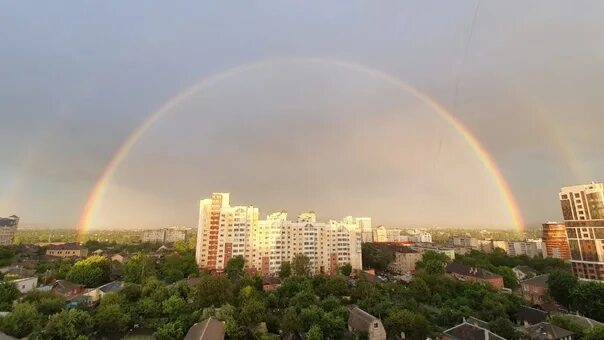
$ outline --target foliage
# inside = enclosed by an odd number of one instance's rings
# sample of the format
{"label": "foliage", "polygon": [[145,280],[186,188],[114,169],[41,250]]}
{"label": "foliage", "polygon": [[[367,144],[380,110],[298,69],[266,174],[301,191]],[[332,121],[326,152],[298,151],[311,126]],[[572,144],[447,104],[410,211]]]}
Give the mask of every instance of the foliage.
{"label": "foliage", "polygon": [[139,284],[144,282],[146,279],[156,275],[156,271],[154,259],[150,257],[141,253],[138,253],[131,258],[125,262],[122,268],[123,276],[124,281],[128,282],[137,283]]}
{"label": "foliage", "polygon": [[85,336],[92,331],[94,324],[93,318],[86,311],[75,309],[68,310],[65,310],[51,316],[43,331],[44,337],[48,339],[65,340],[72,340],[79,339],[83,336]]}
{"label": "foliage", "polygon": [[306,277],[310,276],[311,271],[310,264],[310,260],[306,255],[302,254],[296,254],[292,260],[291,264],[293,275]]}
{"label": "foliage", "polygon": [[232,258],[228,261],[226,269],[227,277],[233,282],[239,281],[243,276],[244,271],[243,273],[245,262],[243,256],[239,256]]}
{"label": "foliage", "polygon": [[572,301],[572,293],[578,285],[578,281],[576,277],[572,273],[564,271],[555,271],[550,274],[548,278],[548,290],[550,295],[559,303],[564,306],[569,306]]}
{"label": "foliage", "polygon": [[97,330],[104,334],[115,334],[120,333],[126,330],[130,321],[130,317],[122,308],[119,304],[101,304],[97,309],[94,318]]}
{"label": "foliage", "polygon": [[340,273],[345,276],[350,276],[352,272],[352,265],[349,263],[347,263],[343,265],[339,268]]}
{"label": "foliage", "polygon": [[213,306],[220,306],[224,304],[232,302],[233,296],[232,285],[228,278],[221,276],[214,276],[208,275],[203,277],[202,277],[200,282],[194,289],[194,296],[195,302],[198,308],[203,308]]}
{"label": "foliage", "polygon": [[582,334],[586,331],[586,327],[565,315],[563,314],[554,314],[550,316],[550,323],[564,329],[569,330],[577,334]]}
{"label": "foliage", "polygon": [[6,282],[0,282],[0,310],[5,311],[9,311],[12,309],[12,305],[13,301],[19,297],[20,293],[14,284]]}
{"label": "foliage", "polygon": [[371,268],[379,270],[383,270],[387,269],[388,265],[394,260],[394,253],[391,248],[386,246],[373,243],[362,243],[362,262],[365,268]]}
{"label": "foliage", "polygon": [[585,335],[581,338],[584,340],[599,340],[604,339],[604,326],[599,326],[593,328],[585,333]]}
{"label": "foliage", "polygon": [[67,280],[84,285],[88,287],[97,287],[105,283],[109,282],[110,266],[110,262],[106,257],[100,256],[92,256],[76,262],[67,274]]}
{"label": "foliage", "polygon": [[441,275],[445,273],[445,266],[448,261],[451,261],[447,255],[433,251],[427,251],[422,254],[422,260],[416,263],[416,270],[423,270],[431,275]]}
{"label": "foliage", "polygon": [[316,324],[312,326],[307,333],[306,339],[309,340],[323,340],[323,333],[321,329],[318,325],[317,326]]}
{"label": "foliage", "polygon": [[34,304],[30,303],[21,303],[16,305],[11,313],[0,319],[0,330],[9,335],[19,338],[26,337],[36,329],[39,328],[42,321],[42,317],[37,310]]}
{"label": "foliage", "polygon": [[402,310],[397,310],[384,319],[384,326],[388,333],[397,335],[403,332],[408,339],[425,339],[429,332],[429,322],[423,315],[415,313],[406,309],[400,309]]}
{"label": "foliage", "polygon": [[197,265],[195,261],[194,254],[188,254],[184,256],[179,254],[172,254],[163,259],[159,266],[161,276],[166,282],[171,283],[189,277],[190,275],[194,275],[198,274],[198,269]]}
{"label": "foliage", "polygon": [[281,279],[285,279],[291,276],[292,271],[291,264],[289,261],[283,261],[281,264],[279,272],[279,274],[278,274]]}
{"label": "foliage", "polygon": [[492,332],[506,339],[519,339],[520,335],[514,326],[514,324],[507,318],[502,318],[500,317],[489,323],[489,327]]}
{"label": "foliage", "polygon": [[514,289],[518,287],[519,285],[516,274],[513,271],[510,267],[502,266],[497,266],[493,272],[502,276],[504,282],[504,286],[510,289]]}
{"label": "foliage", "polygon": [[584,315],[599,321],[604,321],[604,299],[602,298],[604,295],[604,283],[595,281],[590,281],[586,282],[581,282],[573,291],[571,295],[574,309],[575,308]]}
{"label": "foliage", "polygon": [[184,332],[182,323],[178,321],[170,322],[160,325],[154,334],[155,338],[158,340],[179,340],[183,338],[185,334]]}

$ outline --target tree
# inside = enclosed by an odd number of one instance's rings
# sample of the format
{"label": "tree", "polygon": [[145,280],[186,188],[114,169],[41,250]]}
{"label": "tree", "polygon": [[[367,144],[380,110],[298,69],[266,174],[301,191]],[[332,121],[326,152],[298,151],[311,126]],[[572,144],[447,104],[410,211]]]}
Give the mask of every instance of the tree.
{"label": "tree", "polygon": [[71,309],[69,310],[65,310],[59,313],[52,315],[47,323],[43,333],[45,338],[56,340],[75,340],[87,335],[93,330],[94,322],[90,314],[82,310],[76,309]]}
{"label": "tree", "polygon": [[295,333],[300,327],[298,319],[298,315],[294,307],[287,307],[283,312],[279,325],[280,329],[286,334]]}
{"label": "tree", "polygon": [[342,267],[340,267],[340,273],[345,276],[350,276],[352,272],[352,267],[350,263],[345,263],[347,264],[342,265]]}
{"label": "tree", "polygon": [[415,313],[406,309],[397,309],[384,319],[384,325],[388,332],[389,333],[398,335],[404,332],[407,338],[412,339],[425,339],[429,332],[429,324],[425,317],[421,314]]}
{"label": "tree", "polygon": [[171,254],[164,259],[160,265],[160,270],[161,278],[165,281],[170,283],[178,281],[198,273],[198,268],[193,254],[182,255],[178,254]]}
{"label": "tree", "polygon": [[362,261],[363,265],[367,268],[372,268],[380,270],[385,270],[388,266],[394,259],[394,253],[391,248],[373,243],[362,243]]}
{"label": "tree", "polygon": [[130,320],[129,315],[123,311],[121,306],[118,304],[101,304],[97,309],[94,319],[96,326],[100,333],[109,335],[118,334],[125,331],[128,327]]}
{"label": "tree", "polygon": [[580,282],[572,292],[571,297],[573,302],[573,306],[580,312],[586,316],[600,321],[604,321],[604,299],[602,298],[604,295],[604,283],[595,281]]}
{"label": "tree", "polygon": [[559,303],[567,307],[571,304],[572,300],[572,293],[578,285],[578,281],[576,277],[570,272],[564,271],[555,271],[549,275],[548,280],[549,294]]}
{"label": "tree", "polygon": [[445,273],[444,267],[450,260],[448,256],[444,254],[433,251],[427,251],[422,254],[422,260],[416,263],[416,269],[423,269],[427,274],[432,275],[441,275]]}
{"label": "tree", "polygon": [[12,305],[13,301],[19,297],[20,293],[19,291],[13,283],[5,282],[0,282],[0,310],[5,311],[9,311],[12,309]]}
{"label": "tree", "polygon": [[133,256],[132,258],[125,262],[122,269],[123,273],[123,277],[124,281],[129,282],[141,284],[148,278],[155,276],[156,272],[154,260],[150,257],[146,255],[140,253]]}
{"label": "tree", "polygon": [[0,319],[0,329],[7,334],[20,338],[26,337],[36,329],[41,327],[42,317],[38,312],[34,304],[30,303],[21,303],[16,305],[11,313]]}
{"label": "tree", "polygon": [[199,283],[194,289],[195,302],[199,308],[203,308],[213,306],[219,306],[232,301],[233,294],[232,291],[232,284],[225,276],[214,276],[208,275],[203,277],[202,277]]}
{"label": "tree", "polygon": [[584,326],[573,319],[563,314],[554,314],[550,316],[550,323],[557,326],[562,328],[573,332],[577,334],[583,334],[586,330],[586,326]]}
{"label": "tree", "polygon": [[110,266],[110,261],[105,257],[95,255],[79,261],[74,264],[67,274],[67,280],[74,282],[79,283],[88,287],[97,287],[105,283],[109,282]]}
{"label": "tree", "polygon": [[244,260],[243,256],[237,256],[235,257],[230,259],[227,264],[226,271],[228,278],[233,282],[239,281],[242,278],[244,271],[245,260]]}
{"label": "tree", "polygon": [[312,326],[307,333],[307,335],[306,339],[309,340],[323,340],[323,333],[321,329],[321,328],[317,325],[316,324]]}
{"label": "tree", "polygon": [[266,307],[254,288],[250,286],[242,288],[239,295],[239,309],[238,320],[240,321],[241,325],[250,329],[252,328],[265,319],[266,313]]}
{"label": "tree", "polygon": [[330,295],[337,296],[341,296],[348,295],[348,285],[346,281],[343,277],[339,276],[316,276],[315,278],[321,279],[321,282],[318,283],[315,289],[317,295],[324,298]]}
{"label": "tree", "polygon": [[502,276],[504,282],[504,286],[510,289],[514,289],[518,287],[518,281],[516,275],[510,267],[502,266],[498,266],[494,272]]}
{"label": "tree", "polygon": [[598,326],[593,328],[586,332],[584,336],[581,338],[584,340],[599,340],[604,339],[604,326]]}
{"label": "tree", "polygon": [[301,276],[306,277],[310,276],[311,269],[310,266],[310,260],[306,255],[299,253],[300,254],[296,254],[292,260],[291,265],[293,274],[297,276]]}
{"label": "tree", "polygon": [[141,286],[137,284],[128,283],[127,282],[119,292],[119,294],[123,296],[126,300],[130,302],[134,302],[138,300],[141,296],[142,294],[142,290]]}
{"label": "tree", "polygon": [[282,280],[287,278],[291,276],[292,268],[291,269],[291,264],[289,261],[285,261],[283,262],[282,262],[280,267],[279,276]]}
{"label": "tree", "polygon": [[490,331],[506,339],[518,339],[519,335],[515,328],[513,323],[507,318],[498,318],[489,323]]}
{"label": "tree", "polygon": [[178,295],[172,295],[169,299],[163,301],[162,305],[163,313],[168,316],[172,318],[176,318],[179,314],[184,313],[186,306],[186,302],[183,298]]}
{"label": "tree", "polygon": [[170,322],[160,325],[154,334],[155,338],[158,340],[179,340],[183,338],[185,334],[184,335],[183,325],[179,320],[174,322]]}

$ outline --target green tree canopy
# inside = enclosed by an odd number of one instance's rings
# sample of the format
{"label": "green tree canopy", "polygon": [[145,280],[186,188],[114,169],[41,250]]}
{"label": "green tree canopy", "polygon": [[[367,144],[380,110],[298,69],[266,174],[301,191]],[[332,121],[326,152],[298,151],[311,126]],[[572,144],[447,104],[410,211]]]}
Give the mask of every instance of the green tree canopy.
{"label": "green tree canopy", "polygon": [[43,332],[44,338],[56,340],[75,340],[87,335],[92,332],[94,325],[93,318],[85,311],[77,309],[71,309],[69,310],[65,310],[51,316]]}
{"label": "green tree canopy", "polygon": [[352,265],[349,263],[347,263],[343,265],[339,268],[340,273],[345,276],[350,276],[352,272]]}
{"label": "green tree canopy", "polygon": [[110,266],[110,261],[105,257],[95,255],[79,261],[73,265],[67,274],[67,280],[81,284],[87,287],[97,287],[108,282],[109,282]]}
{"label": "green tree canopy", "polygon": [[585,334],[582,338],[582,340],[599,340],[604,339],[604,326],[599,326],[593,328],[585,333]]}
{"label": "green tree canopy", "polygon": [[226,271],[228,278],[233,282],[239,281],[243,276],[244,272],[245,261],[243,257],[244,256],[237,256],[235,257],[230,259],[227,264]]}
{"label": "green tree canopy", "polygon": [[232,285],[229,279],[224,276],[217,276],[207,275],[203,277],[194,289],[194,298],[198,308],[203,308],[213,306],[220,306],[224,304],[232,302],[233,296]]}
{"label": "green tree canopy", "polygon": [[13,283],[5,282],[0,282],[0,310],[5,311],[9,311],[12,309],[12,305],[13,301],[19,297],[20,293],[19,291]]}
{"label": "green tree canopy", "polygon": [[573,307],[586,316],[602,322],[604,322],[604,283],[595,281],[580,282],[573,291],[571,295],[573,303]]}
{"label": "green tree canopy", "polygon": [[567,307],[571,304],[572,300],[572,293],[578,285],[578,281],[576,277],[571,272],[563,271],[555,271],[550,274],[548,278],[548,290],[550,295],[559,303]]}
{"label": "green tree canopy", "polygon": [[279,274],[279,276],[281,279],[285,279],[291,276],[292,272],[291,263],[288,261],[283,261],[281,264]]}
{"label": "green tree canopy", "polygon": [[141,253],[138,253],[131,258],[125,262],[122,268],[124,281],[129,282],[141,284],[148,278],[156,275],[155,261],[150,257]]}
{"label": "green tree canopy", "polygon": [[12,312],[6,316],[0,319],[0,329],[7,334],[18,338],[22,338],[27,336],[35,330],[42,327],[42,315],[37,310],[35,305],[31,303],[18,303],[14,308]]}
{"label": "green tree canopy", "polygon": [[302,254],[296,254],[292,260],[291,264],[293,275],[306,277],[310,276],[311,271],[310,264],[310,260],[306,255]]}
{"label": "green tree canopy", "polygon": [[390,248],[386,246],[373,243],[362,243],[362,259],[363,265],[367,268],[371,268],[381,270],[385,270],[388,266],[394,259],[394,251]]}

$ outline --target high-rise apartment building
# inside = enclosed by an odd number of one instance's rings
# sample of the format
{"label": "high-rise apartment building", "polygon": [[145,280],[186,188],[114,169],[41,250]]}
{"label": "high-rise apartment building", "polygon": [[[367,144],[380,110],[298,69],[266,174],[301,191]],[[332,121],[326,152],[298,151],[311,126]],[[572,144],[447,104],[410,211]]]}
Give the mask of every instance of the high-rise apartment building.
{"label": "high-rise apartment building", "polygon": [[212,199],[201,200],[199,226],[196,256],[198,265],[206,269],[220,271],[224,270],[229,259],[236,256],[243,256],[247,269],[266,275],[278,273],[283,262],[290,261],[298,254],[303,254],[310,259],[310,265],[312,273],[335,273],[340,266],[350,263],[354,270],[362,270],[361,241],[361,227],[354,217],[346,217],[341,221],[317,222],[315,212],[308,212],[300,214],[295,221],[288,220],[287,212],[283,211],[269,214],[265,220],[258,220],[258,209],[253,207],[230,207],[228,193],[212,194]]}
{"label": "high-rise apartment building", "polygon": [[178,241],[186,241],[187,237],[187,228],[180,228],[174,227],[172,228],[167,228],[151,230],[145,230],[143,233],[143,242],[154,243],[172,243]]}
{"label": "high-rise apartment building", "polygon": [[362,242],[373,242],[373,235],[372,222],[370,217],[359,217],[355,219],[361,231]]}
{"label": "high-rise apartment building", "polygon": [[543,245],[543,253],[544,257],[558,258],[564,260],[570,260],[570,252],[566,230],[566,227],[564,223],[552,222],[543,223],[542,235]]}
{"label": "high-rise apartment building", "polygon": [[564,217],[571,258],[572,271],[581,279],[604,280],[604,188],[602,183],[593,183],[562,188],[559,194],[562,211]]}
{"label": "high-rise apartment building", "polygon": [[19,220],[18,216],[13,215],[6,218],[0,218],[0,246],[5,246],[13,244],[14,240],[14,236],[18,225]]}

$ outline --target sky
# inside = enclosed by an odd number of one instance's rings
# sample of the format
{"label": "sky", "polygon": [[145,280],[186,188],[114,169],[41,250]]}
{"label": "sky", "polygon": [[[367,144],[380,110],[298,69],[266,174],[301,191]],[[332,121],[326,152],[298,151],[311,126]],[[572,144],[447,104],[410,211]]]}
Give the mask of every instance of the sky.
{"label": "sky", "polygon": [[374,223],[395,226],[449,226],[512,227],[510,213],[492,174],[461,134],[425,100],[371,72],[377,71],[399,80],[442,105],[482,143],[505,178],[528,226],[562,218],[556,194],[562,186],[603,180],[604,100],[601,87],[604,82],[604,5],[603,1],[543,1],[305,1],[256,1],[247,3],[216,1],[51,2],[1,1],[0,11],[0,215],[19,215],[24,225],[75,228],[96,182],[120,146],[147,117],[186,89],[205,81],[203,88],[184,97],[147,130],[117,166],[96,209],[90,225],[101,228],[153,227],[197,224],[198,200],[216,192],[230,192],[232,204],[258,206],[263,214],[286,208],[292,215],[312,209],[323,219],[352,215],[372,216]]}

